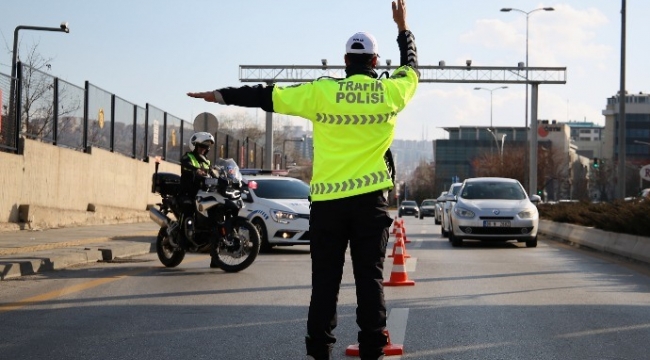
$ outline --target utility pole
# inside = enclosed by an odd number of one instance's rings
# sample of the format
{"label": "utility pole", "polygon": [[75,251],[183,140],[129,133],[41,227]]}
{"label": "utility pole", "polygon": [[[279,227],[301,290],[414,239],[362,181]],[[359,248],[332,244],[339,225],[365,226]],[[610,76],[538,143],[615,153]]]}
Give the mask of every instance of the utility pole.
{"label": "utility pole", "polygon": [[626,154],[626,100],[625,80],[626,72],[625,66],[626,60],[626,0],[622,0],[621,21],[621,43],[620,66],[620,87],[618,101],[619,99],[618,133],[618,165],[617,172],[618,176],[617,189],[617,198],[623,200],[626,194],[626,170],[625,172]]}

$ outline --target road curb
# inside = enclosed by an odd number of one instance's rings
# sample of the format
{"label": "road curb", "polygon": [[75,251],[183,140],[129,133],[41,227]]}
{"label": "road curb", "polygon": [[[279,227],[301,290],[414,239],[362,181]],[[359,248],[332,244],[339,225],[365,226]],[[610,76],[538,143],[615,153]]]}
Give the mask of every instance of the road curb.
{"label": "road curb", "polygon": [[44,250],[29,252],[24,252],[0,259],[0,280],[12,279],[24,276],[37,274],[49,271],[58,270],[80,265],[101,261],[109,261],[117,259],[147,254],[155,251],[155,235],[144,241],[140,235],[137,241],[128,241],[126,236],[123,240],[114,240],[106,237],[103,242],[98,238],[72,242],[76,245],[64,247],[59,246]]}
{"label": "road curb", "polygon": [[546,220],[540,220],[539,225],[539,233],[558,240],[590,248],[602,252],[617,255],[626,258],[650,264],[650,238],[641,236],[609,232],[598,229],[571,224],[555,222]]}

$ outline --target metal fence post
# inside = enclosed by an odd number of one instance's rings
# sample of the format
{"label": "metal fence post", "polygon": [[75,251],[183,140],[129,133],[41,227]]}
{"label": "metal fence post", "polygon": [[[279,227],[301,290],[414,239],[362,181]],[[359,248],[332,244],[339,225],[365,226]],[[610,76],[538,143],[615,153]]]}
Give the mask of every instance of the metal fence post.
{"label": "metal fence post", "polygon": [[167,112],[163,112],[163,130],[162,143],[163,141],[162,148],[162,158],[167,161]]}
{"label": "metal fence post", "polygon": [[53,92],[53,144],[57,146],[58,138],[58,121],[59,113],[58,109],[59,87],[59,81],[58,77],[54,77]]}
{"label": "metal fence post", "polygon": [[132,147],[132,158],[136,159],[137,155],[137,112],[138,114],[137,108],[139,108],[134,103],[133,108],[133,127],[132,136],[133,140]]}
{"label": "metal fence post", "polygon": [[184,150],[184,125],[185,121],[183,120],[181,120],[179,132],[180,142],[179,146],[180,144],[179,159],[179,163],[182,159],[182,158]]}
{"label": "metal fence post", "polygon": [[22,104],[22,78],[23,74],[22,70],[22,62],[18,62],[16,70],[16,79],[12,79],[16,82],[14,91],[15,95],[14,103],[15,125],[16,126],[15,131],[14,145],[16,149],[16,154],[23,154],[22,146],[20,146],[20,136],[22,128],[21,120],[22,116],[21,112]]}
{"label": "metal fence post", "polygon": [[88,152],[88,134],[89,128],[88,124],[89,110],[89,88],[90,84],[89,81],[85,81],[84,104],[83,127],[83,137],[82,146],[84,152]]}
{"label": "metal fence post", "polygon": [[145,111],[145,115],[144,140],[144,161],[147,162],[149,161],[149,151],[148,147],[149,137],[149,130],[148,132],[149,124],[149,103],[146,103]]}
{"label": "metal fence post", "polygon": [[111,152],[114,152],[115,148],[115,117],[116,119],[115,112],[115,94],[111,94],[111,125],[110,134],[109,147]]}

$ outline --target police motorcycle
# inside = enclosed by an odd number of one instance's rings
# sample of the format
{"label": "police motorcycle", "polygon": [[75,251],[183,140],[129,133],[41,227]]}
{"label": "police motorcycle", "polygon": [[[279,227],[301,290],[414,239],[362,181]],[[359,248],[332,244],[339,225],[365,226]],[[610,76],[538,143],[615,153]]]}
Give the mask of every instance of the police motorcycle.
{"label": "police motorcycle", "polygon": [[[180,187],[180,176],[172,173],[158,172],[159,162],[156,162],[155,172],[152,177],[152,192],[161,195],[163,201],[150,208],[150,218],[161,227],[157,236],[156,249],[159,260],[165,267],[176,267],[181,263],[187,251],[195,253],[212,250],[213,260],[225,272],[238,272],[250,266],[258,255],[260,247],[260,237],[253,223],[238,214],[245,205],[241,199],[242,189],[242,177],[238,167],[233,159],[219,159],[210,172],[212,177],[203,179],[202,186],[195,199],[195,217],[182,220],[184,224],[179,223],[182,216],[182,208],[179,197]],[[183,235],[188,246],[180,246]],[[211,243],[214,243],[214,248],[210,249]]]}

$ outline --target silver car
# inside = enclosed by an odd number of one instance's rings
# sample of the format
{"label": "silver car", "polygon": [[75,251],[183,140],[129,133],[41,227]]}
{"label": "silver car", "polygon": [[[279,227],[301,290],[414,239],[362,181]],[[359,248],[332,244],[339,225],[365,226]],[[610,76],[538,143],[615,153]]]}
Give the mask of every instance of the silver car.
{"label": "silver car", "polygon": [[464,239],[491,241],[500,241],[515,240],[519,242],[525,242],[527,247],[536,247],[539,216],[535,203],[541,202],[541,198],[537,195],[528,197],[522,185],[515,179],[491,177],[473,178],[465,180],[456,198],[456,203],[450,213],[450,220],[451,224],[449,238],[453,246],[461,246]]}
{"label": "silver car", "polygon": [[443,191],[440,195],[436,200],[435,215],[435,224],[437,225],[441,224],[442,214],[442,207],[444,203],[444,197],[447,193],[447,191]]}
{"label": "silver car", "polygon": [[437,199],[424,199],[420,205],[419,210],[420,210],[419,214],[419,218],[422,219],[425,217],[435,217],[435,212]]}
{"label": "silver car", "polygon": [[453,183],[450,187],[448,193],[443,197],[443,201],[441,217],[441,233],[443,237],[448,237],[450,233],[451,228],[450,217],[453,207],[456,201],[456,196],[461,188],[463,183]]}

